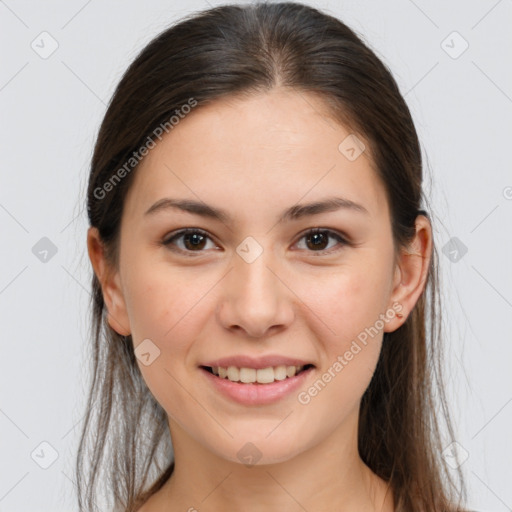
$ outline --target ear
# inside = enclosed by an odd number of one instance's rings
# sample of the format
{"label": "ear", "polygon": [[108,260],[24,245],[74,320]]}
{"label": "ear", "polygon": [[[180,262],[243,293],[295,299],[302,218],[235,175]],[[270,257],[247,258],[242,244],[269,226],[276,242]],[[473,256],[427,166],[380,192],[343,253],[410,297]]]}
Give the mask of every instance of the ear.
{"label": "ear", "polygon": [[[385,332],[392,332],[398,328],[405,320],[414,307],[425,287],[432,253],[432,231],[430,222],[426,216],[422,215],[418,215],[415,222],[416,232],[415,236],[408,247],[400,250],[394,276],[393,288],[388,307],[400,312],[404,317],[400,318],[397,317],[388,323],[384,329]],[[392,308],[392,304],[396,305]],[[401,310],[398,305],[401,305]]]}
{"label": "ear", "polygon": [[108,313],[107,317],[109,325],[120,335],[126,336],[131,333],[128,315],[120,281],[119,273],[108,264],[105,257],[102,242],[97,228],[89,227],[87,235],[87,241],[88,253],[95,273],[101,285],[103,297]]}

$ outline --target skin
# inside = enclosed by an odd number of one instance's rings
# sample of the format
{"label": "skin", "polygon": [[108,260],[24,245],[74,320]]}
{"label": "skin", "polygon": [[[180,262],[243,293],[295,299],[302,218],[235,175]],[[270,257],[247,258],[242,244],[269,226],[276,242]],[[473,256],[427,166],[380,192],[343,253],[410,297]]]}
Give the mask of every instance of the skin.
{"label": "skin", "polygon": [[[327,118],[325,107],[316,96],[277,88],[268,93],[213,103],[190,113],[143,159],[127,196],[121,224],[119,269],[107,267],[96,228],[88,231],[88,254],[102,286],[110,326],[122,335],[132,334],[135,347],[149,337],[161,353],[148,367],[137,361],[148,387],[167,413],[176,462],[174,475],[140,510],[144,512],[243,510],[247,512],[307,511],[394,511],[392,492],[360,459],[357,448],[358,411],[361,398],[369,383],[379,357],[383,333],[397,330],[423,292],[433,243],[429,219],[417,217],[415,238],[408,249],[395,252],[385,189],[372,168],[368,144],[360,157],[351,162],[337,147],[351,131]],[[307,406],[298,402],[296,392],[269,406],[244,406],[216,393],[197,365],[214,358],[238,354],[279,354],[299,357],[316,365],[304,389],[308,388],[349,348],[358,335],[398,302],[404,318],[393,317]],[[290,206],[331,197],[335,193],[363,205],[368,214],[342,209],[276,224],[277,217]],[[195,199],[228,211],[233,222],[225,223],[174,209],[145,217],[144,212],[162,197]],[[185,227],[201,228],[211,236],[198,251],[181,237],[174,246],[194,253],[189,257],[161,244],[174,232]],[[318,249],[303,235],[316,226],[347,235],[353,245],[342,245],[332,236]],[[248,264],[235,250],[247,236],[252,236],[264,251],[254,262]],[[259,462],[247,468],[236,454],[249,441],[262,453]]]}

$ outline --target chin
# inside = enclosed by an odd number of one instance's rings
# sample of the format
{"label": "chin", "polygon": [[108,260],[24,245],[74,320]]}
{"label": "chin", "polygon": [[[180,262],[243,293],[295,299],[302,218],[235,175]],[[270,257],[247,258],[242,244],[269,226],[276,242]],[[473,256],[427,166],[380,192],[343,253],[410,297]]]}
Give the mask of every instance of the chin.
{"label": "chin", "polygon": [[[234,435],[233,439],[224,439],[223,442],[216,441],[204,443],[210,450],[218,456],[226,460],[249,467],[282,463],[291,460],[307,449],[307,446],[301,446],[298,442],[294,441],[294,437],[283,431],[283,435],[274,437],[275,432],[268,435],[267,430],[254,430],[254,434],[245,432],[244,435]],[[305,437],[301,435],[302,441]]]}

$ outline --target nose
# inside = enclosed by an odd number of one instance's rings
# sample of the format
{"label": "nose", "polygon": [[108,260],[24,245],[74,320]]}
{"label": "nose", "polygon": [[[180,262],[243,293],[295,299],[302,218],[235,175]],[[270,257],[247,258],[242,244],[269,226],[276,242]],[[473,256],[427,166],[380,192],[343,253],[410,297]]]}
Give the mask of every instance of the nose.
{"label": "nose", "polygon": [[286,286],[286,282],[276,269],[276,264],[265,254],[271,251],[264,251],[257,259],[249,263],[235,253],[233,261],[233,267],[224,280],[217,310],[218,319],[224,328],[234,331],[243,331],[246,337],[259,338],[268,335],[270,331],[283,329],[290,325],[294,318],[293,292]]}

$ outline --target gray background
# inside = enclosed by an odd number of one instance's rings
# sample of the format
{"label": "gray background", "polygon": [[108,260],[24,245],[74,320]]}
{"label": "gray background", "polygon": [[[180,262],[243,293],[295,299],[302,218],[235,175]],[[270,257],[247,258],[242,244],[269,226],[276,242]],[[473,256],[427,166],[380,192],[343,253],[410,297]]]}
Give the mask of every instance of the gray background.
{"label": "gray background", "polygon": [[[109,99],[123,71],[146,43],[180,16],[218,3],[207,1],[73,1],[34,2],[10,0],[0,2],[1,66],[0,73],[1,157],[0,216],[1,236],[0,306],[1,316],[0,424],[1,436],[0,511],[67,511],[75,509],[73,466],[86,386],[86,346],[89,341],[88,306],[91,270],[86,251],[85,186],[93,142]],[[511,51],[512,47],[512,6],[510,0],[457,2],[399,0],[308,2],[337,16],[354,28],[390,67],[412,111],[420,137],[426,165],[427,187],[434,209],[434,228],[441,257],[449,396],[467,480],[471,508],[483,511],[512,511],[512,375],[512,235],[512,174],[510,164],[512,93]]]}

